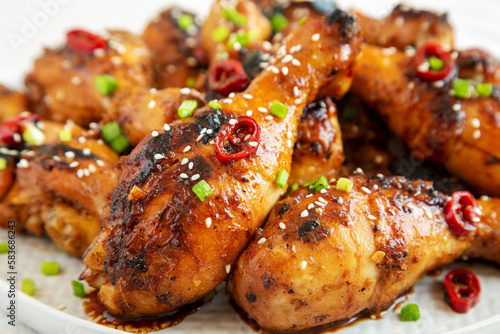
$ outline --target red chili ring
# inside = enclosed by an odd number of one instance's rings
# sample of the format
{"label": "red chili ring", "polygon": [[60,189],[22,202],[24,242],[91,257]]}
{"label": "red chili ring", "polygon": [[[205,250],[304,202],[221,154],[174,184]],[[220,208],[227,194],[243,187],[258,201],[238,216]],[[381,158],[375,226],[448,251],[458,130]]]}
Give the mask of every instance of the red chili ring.
{"label": "red chili ring", "polygon": [[67,44],[70,49],[76,52],[91,54],[95,49],[107,49],[107,43],[105,39],[100,36],[81,29],[75,29],[67,33]]}
{"label": "red chili ring", "polygon": [[[427,82],[432,82],[445,79],[451,72],[455,65],[455,60],[451,59],[451,54],[443,49],[443,48],[439,43],[433,42],[428,42],[416,50],[415,55],[413,59],[413,65],[416,72],[417,77],[421,80]],[[440,71],[435,71],[430,69],[426,71],[419,70],[420,65],[425,62],[428,56],[434,56],[438,58],[443,61],[443,67]]]}
{"label": "red chili ring", "polygon": [[210,68],[208,80],[209,88],[213,91],[224,96],[228,96],[231,92],[242,92],[250,81],[250,79],[245,72],[242,65],[239,61],[232,59],[226,59],[216,63]]}
{"label": "red chili ring", "polygon": [[0,138],[3,143],[8,146],[16,146],[22,143],[20,143],[15,141],[14,136],[16,133],[20,134],[20,127],[22,123],[29,122],[41,121],[41,117],[37,114],[30,113],[26,112],[19,115],[4,122],[0,127]]}
{"label": "red chili ring", "polygon": [[477,221],[480,216],[478,212],[479,208],[473,195],[467,191],[458,191],[453,193],[450,201],[446,204],[444,212],[446,221],[452,231],[459,236],[465,235],[475,230]]}
{"label": "red chili ring", "polygon": [[[260,129],[258,123],[253,118],[245,116],[241,116],[237,118],[237,123],[233,124],[234,125],[228,123],[224,125],[215,138],[215,154],[218,161],[224,163],[244,158],[249,156],[257,149],[258,145],[252,146],[249,144],[252,142],[259,143],[260,139]],[[237,153],[229,153],[224,149],[230,144],[232,150],[233,146],[237,149]],[[245,140],[240,137],[243,135],[250,135],[250,137]],[[245,128],[250,129],[249,130],[244,131]]]}
{"label": "red chili ring", "polygon": [[454,269],[446,275],[443,282],[446,294],[446,300],[453,310],[458,313],[465,313],[478,302],[481,290],[481,286],[477,277],[474,273],[466,269]]}

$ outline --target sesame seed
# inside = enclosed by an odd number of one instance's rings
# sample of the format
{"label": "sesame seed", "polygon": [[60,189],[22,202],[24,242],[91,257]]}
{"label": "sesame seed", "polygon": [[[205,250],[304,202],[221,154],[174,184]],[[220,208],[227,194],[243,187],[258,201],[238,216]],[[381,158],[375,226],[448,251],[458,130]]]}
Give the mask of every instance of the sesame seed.
{"label": "sesame seed", "polygon": [[99,127],[99,126],[96,122],[92,122],[89,124],[89,128],[97,130]]}
{"label": "sesame seed", "polygon": [[[168,70],[166,71],[170,74],[172,74],[176,72],[177,68],[175,65],[171,64],[169,64],[166,69]],[[188,94],[190,93],[185,93]],[[181,93],[182,95],[182,92]]]}
{"label": "sesame seed", "polygon": [[16,132],[16,133],[13,134],[13,138],[15,142],[20,143],[22,140],[22,138],[20,134]]}
{"label": "sesame seed", "polygon": [[78,161],[74,161],[70,163],[69,166],[70,168],[74,168],[78,166],[79,164],[79,162]]}
{"label": "sesame seed", "polygon": [[297,104],[298,105],[302,103],[302,99],[300,98],[299,98],[294,101],[296,105]]}
{"label": "sesame seed", "polygon": [[292,147],[292,141],[288,139],[287,141],[287,145],[288,147]]}
{"label": "sesame seed", "polygon": [[321,206],[325,206],[325,203],[318,201],[313,202],[318,206],[323,207]]}
{"label": "sesame seed", "polygon": [[473,118],[471,121],[473,127],[477,129],[478,128],[480,127],[480,120],[477,118]]}
{"label": "sesame seed", "polygon": [[263,47],[265,51],[270,51],[272,48],[272,44],[268,41],[264,41],[262,44]]}
{"label": "sesame seed", "polygon": [[233,92],[232,92],[227,96],[230,98],[234,98],[235,97],[235,93]]}
{"label": "sesame seed", "polygon": [[157,89],[155,88],[151,88],[150,91],[151,94],[156,94],[157,93]]}
{"label": "sesame seed", "polygon": [[247,141],[251,136],[252,135],[248,134],[244,137],[244,141]]}
{"label": "sesame seed", "polygon": [[232,104],[233,100],[232,102],[232,99],[226,99],[222,101],[227,104]]}
{"label": "sesame seed", "polygon": [[183,151],[184,153],[188,152],[191,148],[192,147],[188,145],[188,146],[185,147]]}
{"label": "sesame seed", "polygon": [[192,176],[191,179],[193,181],[194,181],[200,178],[200,175],[198,174],[196,174]]}
{"label": "sesame seed", "polygon": [[424,31],[428,29],[430,25],[430,22],[426,20],[425,22],[424,20],[420,26],[420,30]]}
{"label": "sesame seed", "polygon": [[102,160],[98,159],[100,160],[96,160],[96,164],[101,167],[104,167],[105,165],[105,164]]}
{"label": "sesame seed", "polygon": [[197,60],[195,59],[196,58],[190,57],[186,59],[186,64],[191,67],[195,67],[197,64]]}
{"label": "sesame seed", "polygon": [[197,142],[201,140],[204,136],[204,134],[200,134],[197,138],[196,140]]}
{"label": "sesame seed", "polygon": [[251,116],[253,115],[253,111],[252,110],[248,110],[246,113],[246,115],[250,117]]}
{"label": "sesame seed", "polygon": [[68,69],[72,67],[72,62],[68,60],[63,60],[61,63],[61,64],[64,69]]}
{"label": "sesame seed", "polygon": [[270,70],[274,73],[277,74],[281,73],[280,72],[278,68],[273,66],[274,67]]}
{"label": "sesame seed", "polygon": [[195,163],[191,162],[188,164],[188,168],[191,170],[193,168],[194,164]]}
{"label": "sesame seed", "polygon": [[212,139],[209,143],[209,144],[214,145],[215,143],[214,139],[213,141]]}
{"label": "sesame seed", "polygon": [[266,239],[267,238],[262,238],[256,243],[261,244],[265,243]]}
{"label": "sesame seed", "polygon": [[188,163],[188,159],[187,158],[183,158],[181,162],[181,165],[186,165],[184,164]]}
{"label": "sesame seed", "polygon": [[312,203],[310,203],[307,208],[309,209],[307,210],[309,210],[314,208],[314,204]]}
{"label": "sesame seed", "polygon": [[462,106],[458,103],[452,105],[452,110],[456,111],[460,111],[461,107]]}
{"label": "sesame seed", "polygon": [[78,142],[81,143],[85,143],[86,142],[86,138],[82,136],[81,135],[78,139]]}
{"label": "sesame seed", "polygon": [[225,270],[226,268],[226,273],[229,274],[231,270],[231,266],[229,263],[227,266],[226,264]]}
{"label": "sesame seed", "polygon": [[268,112],[266,108],[262,107],[258,107],[258,111],[262,112],[263,113],[267,113]]}
{"label": "sesame seed", "polygon": [[301,50],[302,49],[302,45],[294,45],[296,46],[292,46],[290,49],[290,53],[295,53]]}
{"label": "sesame seed", "polygon": [[288,67],[284,66],[285,67],[282,67],[281,71],[284,76],[287,76],[289,72],[289,71]]}
{"label": "sesame seed", "polygon": [[53,156],[53,158],[52,156],[53,160],[58,161],[58,162],[62,160],[61,159],[59,156]]}
{"label": "sesame seed", "polygon": [[159,135],[158,131],[152,131],[151,136],[153,137],[157,137]]}
{"label": "sesame seed", "polygon": [[248,143],[249,146],[254,147],[258,146],[258,142],[252,141]]}
{"label": "sesame seed", "polygon": [[184,95],[187,95],[191,93],[191,89],[186,87],[181,89],[180,88],[180,93]]}
{"label": "sesame seed", "polygon": [[298,97],[300,96],[300,92],[297,86],[294,86],[293,90],[294,96]]}
{"label": "sesame seed", "polygon": [[207,128],[203,128],[200,132],[200,134],[203,134],[207,132]]}
{"label": "sesame seed", "polygon": [[367,188],[363,186],[362,188],[361,186],[361,190],[367,194],[371,194],[371,191]]}
{"label": "sesame seed", "polygon": [[253,99],[253,96],[249,94],[243,94],[243,98],[248,99]]}
{"label": "sesame seed", "polygon": [[[66,309],[68,307],[64,304],[60,304],[57,308],[58,310],[62,311]],[[98,50],[103,50],[101,49],[95,49]]]}
{"label": "sesame seed", "polygon": [[286,225],[285,224],[281,222],[280,224],[279,222],[279,228],[282,229],[286,229]]}
{"label": "sesame seed", "polygon": [[286,138],[291,138],[292,136],[292,132],[291,131],[287,131],[286,135],[288,137]]}
{"label": "sesame seed", "polygon": [[81,77],[77,76],[73,76],[71,79],[71,83],[74,85],[79,85],[83,82],[82,81]]}
{"label": "sesame seed", "polygon": [[312,195],[314,194],[309,194],[304,197],[308,198],[314,196]]}
{"label": "sesame seed", "polygon": [[285,55],[287,56],[283,57],[282,62],[283,63],[285,64],[289,62],[294,59],[292,55]]}
{"label": "sesame seed", "polygon": [[364,171],[359,167],[357,167],[354,172],[356,174],[364,174]]}
{"label": "sesame seed", "polygon": [[388,47],[390,48],[385,48],[382,50],[382,54],[385,55],[391,55],[396,53],[397,49],[394,47]]}
{"label": "sesame seed", "polygon": [[481,131],[479,130],[475,130],[473,133],[472,137],[474,138],[472,139],[479,139],[481,135]]}
{"label": "sesame seed", "polygon": [[415,83],[413,82],[409,82],[407,86],[408,89],[411,90],[415,87]]}
{"label": "sesame seed", "polygon": [[337,201],[339,204],[343,204],[343,198],[339,197],[337,200]]}
{"label": "sesame seed", "polygon": [[326,189],[321,189],[320,192],[321,193],[323,194],[327,192]]}
{"label": "sesame seed", "polygon": [[304,269],[307,267],[307,261],[302,261],[301,264],[301,268]]}
{"label": "sesame seed", "polygon": [[384,178],[384,175],[380,173],[379,173],[375,175],[377,176],[376,177],[380,179],[381,180],[385,179]]}
{"label": "sesame seed", "polygon": [[369,215],[366,217],[371,220],[375,220],[378,219],[374,216],[370,214],[371,215]]}
{"label": "sesame seed", "polygon": [[90,177],[90,173],[88,169],[83,169],[84,176],[88,177],[89,175]]}
{"label": "sesame seed", "polygon": [[181,172],[180,177],[184,179],[188,179],[188,175],[184,173],[182,173]]}
{"label": "sesame seed", "polygon": [[112,57],[111,57],[110,61],[111,59],[111,61],[114,65],[118,65],[122,64],[122,59],[120,57],[116,56]]}
{"label": "sesame seed", "polygon": [[401,27],[404,25],[404,18],[401,16],[400,16],[396,18],[395,22],[396,26]]}
{"label": "sesame seed", "polygon": [[92,173],[96,172],[96,168],[93,164],[89,164],[88,167],[89,171]]}
{"label": "sesame seed", "polygon": [[404,49],[406,50],[404,51],[406,55],[410,57],[414,56],[416,52],[415,48],[412,47],[408,47]]}
{"label": "sesame seed", "polygon": [[156,102],[155,100],[151,100],[148,104],[148,108],[151,109],[152,109],[156,106]]}
{"label": "sesame seed", "polygon": [[209,228],[211,226],[212,220],[210,217],[208,219],[207,217],[205,222],[207,227]]}
{"label": "sesame seed", "polygon": [[28,161],[25,159],[19,159],[21,160],[17,163],[17,167],[20,168],[27,168],[29,165]]}
{"label": "sesame seed", "polygon": [[433,85],[436,88],[442,88],[444,85],[444,81],[441,80],[433,82],[432,86]]}
{"label": "sesame seed", "polygon": [[169,131],[170,130],[170,126],[168,124],[164,124],[164,129],[165,131]]}
{"label": "sesame seed", "polygon": [[458,57],[459,53],[456,51],[452,52],[450,55],[451,59],[456,60]]}
{"label": "sesame seed", "polygon": [[76,174],[78,178],[82,178],[84,175],[84,174],[83,170],[79,169],[78,169],[76,173]]}
{"label": "sesame seed", "polygon": [[273,120],[273,117],[268,115],[268,116],[265,117],[266,120]]}
{"label": "sesame seed", "polygon": [[65,156],[70,159],[74,159],[75,157],[75,153],[71,151],[67,151],[66,153],[65,151]]}
{"label": "sesame seed", "polygon": [[319,196],[318,199],[319,201],[325,203],[326,205],[327,202],[323,197]]}
{"label": "sesame seed", "polygon": [[312,34],[311,40],[315,42],[318,41],[319,41],[320,37],[320,35],[321,34],[317,33],[313,35]]}
{"label": "sesame seed", "polygon": [[212,129],[208,129],[206,133],[209,135],[213,133],[213,130]]}
{"label": "sesame seed", "polygon": [[417,68],[418,71],[422,72],[426,72],[428,71],[430,67],[430,63],[428,62],[424,62],[420,64]]}
{"label": "sesame seed", "polygon": [[235,125],[239,122],[235,119],[232,119],[227,122],[231,125]]}
{"label": "sesame seed", "polygon": [[158,153],[154,155],[154,159],[159,160],[164,158],[165,157],[161,154]]}
{"label": "sesame seed", "polygon": [[305,210],[301,212],[300,216],[303,217],[307,217],[309,214],[310,213],[306,210]]}
{"label": "sesame seed", "polygon": [[291,61],[292,65],[296,66],[300,66],[301,64],[301,62],[299,60],[295,59],[294,59]]}

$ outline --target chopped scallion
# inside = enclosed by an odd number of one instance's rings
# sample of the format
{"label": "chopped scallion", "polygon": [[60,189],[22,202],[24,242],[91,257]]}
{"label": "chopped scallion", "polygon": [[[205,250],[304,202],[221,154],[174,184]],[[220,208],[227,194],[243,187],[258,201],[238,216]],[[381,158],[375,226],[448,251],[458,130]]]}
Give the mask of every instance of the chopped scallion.
{"label": "chopped scallion", "polygon": [[231,32],[228,26],[224,24],[222,24],[220,25],[212,31],[212,37],[215,42],[219,43],[225,41],[229,36]]}
{"label": "chopped scallion", "polygon": [[242,31],[240,31],[235,34],[231,34],[231,35],[227,43],[227,47],[230,49],[233,48],[233,47],[236,42],[240,44],[241,47],[244,47],[248,45],[250,41],[250,37],[249,33]]}
{"label": "chopped scallion", "polygon": [[337,180],[336,189],[342,191],[349,193],[351,192],[353,188],[353,184],[351,180],[346,178],[345,178],[342,177]]}
{"label": "chopped scallion", "polygon": [[408,304],[401,309],[401,320],[404,321],[416,321],[420,319],[420,314],[418,305],[414,304]]}
{"label": "chopped scallion", "polygon": [[80,282],[74,280],[70,283],[72,284],[73,292],[74,296],[82,298],[85,297],[85,290],[84,285]]}
{"label": "chopped scallion", "polygon": [[491,83],[481,83],[476,85],[476,90],[479,96],[484,97],[490,97],[493,91],[493,84]]}
{"label": "chopped scallion", "polygon": [[0,170],[5,170],[7,167],[7,159],[6,159],[2,157],[0,157]]}
{"label": "chopped scallion", "polygon": [[110,147],[117,153],[119,154],[126,150],[130,145],[130,143],[126,136],[122,134],[119,135],[119,136],[114,139],[110,142],[109,143]]}
{"label": "chopped scallion", "polygon": [[277,176],[276,183],[279,187],[283,189],[286,186],[289,175],[289,174],[286,170],[282,169],[280,169]]}
{"label": "chopped scallion", "polygon": [[196,83],[196,79],[194,77],[190,77],[186,79],[186,87],[193,88],[194,88],[194,87]]}
{"label": "chopped scallion", "polygon": [[432,56],[429,59],[429,61],[430,69],[434,71],[438,71],[442,70],[444,66],[444,62],[440,59],[438,57]]}
{"label": "chopped scallion", "polygon": [[108,96],[110,95],[117,89],[118,85],[118,81],[112,76],[108,74],[103,74],[105,75],[99,75],[95,77],[95,88],[103,95]]}
{"label": "chopped scallion", "polygon": [[275,13],[271,18],[271,24],[274,32],[279,32],[290,25],[290,24],[287,18],[281,13]]}
{"label": "chopped scallion", "polygon": [[59,263],[55,262],[42,261],[41,266],[41,273],[45,274],[46,275],[58,275],[60,271]]}
{"label": "chopped scallion", "polygon": [[61,142],[68,142],[72,140],[72,132],[71,130],[63,129],[59,131],[59,138]]}
{"label": "chopped scallion", "polygon": [[200,200],[203,201],[211,194],[213,193],[213,191],[205,180],[201,180],[192,188],[193,192],[197,195]]}
{"label": "chopped scallion", "polygon": [[35,292],[35,284],[33,279],[29,278],[24,278],[21,282],[21,291],[26,294],[30,296],[33,296]]}
{"label": "chopped scallion", "polygon": [[179,117],[183,119],[189,117],[193,114],[193,112],[197,107],[198,106],[196,101],[194,100],[186,100],[182,102],[178,109],[178,113]]}
{"label": "chopped scallion", "polygon": [[0,246],[0,254],[8,253],[9,249],[8,244],[6,241],[5,243],[1,243]]}
{"label": "chopped scallion", "polygon": [[301,18],[299,22],[299,25],[301,25],[305,23],[307,19],[307,17],[305,16]]}
{"label": "chopped scallion", "polygon": [[233,6],[227,6],[223,11],[222,13],[224,17],[234,23],[235,25],[240,26],[244,25],[247,21],[247,17],[241,13]]}
{"label": "chopped scallion", "polygon": [[276,116],[284,119],[287,115],[289,108],[289,107],[277,101],[274,101],[270,109],[270,113]]}
{"label": "chopped scallion", "polygon": [[222,106],[215,100],[213,100],[209,102],[209,106],[212,108],[217,110],[222,109]]}
{"label": "chopped scallion", "polygon": [[109,143],[114,139],[121,135],[122,133],[120,126],[117,121],[113,121],[113,122],[106,123],[101,129],[101,133],[104,140]]}
{"label": "chopped scallion", "polygon": [[328,180],[323,176],[319,176],[314,182],[314,183],[309,185],[309,189],[312,191],[317,192],[323,189],[327,189],[329,187],[328,182]]}
{"label": "chopped scallion", "polygon": [[26,128],[22,134],[22,138],[27,144],[32,145],[38,146],[43,144],[45,141],[45,134],[38,128],[33,124],[28,123],[30,124],[27,124]]}
{"label": "chopped scallion", "polygon": [[453,88],[454,96],[462,98],[469,98],[471,95],[471,83],[469,80],[457,78],[453,83]]}
{"label": "chopped scallion", "polygon": [[186,14],[182,14],[178,17],[177,22],[178,26],[183,30],[186,31],[190,26],[194,24],[194,19],[192,15]]}

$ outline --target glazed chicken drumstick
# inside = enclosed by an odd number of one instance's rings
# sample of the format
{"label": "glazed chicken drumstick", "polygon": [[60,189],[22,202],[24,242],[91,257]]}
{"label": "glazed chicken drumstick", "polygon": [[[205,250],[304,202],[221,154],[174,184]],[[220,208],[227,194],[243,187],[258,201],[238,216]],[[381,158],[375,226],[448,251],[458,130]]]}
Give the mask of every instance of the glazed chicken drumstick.
{"label": "glazed chicken drumstick", "polygon": [[[263,230],[259,230],[251,243],[239,258],[229,285],[235,300],[264,330],[283,332],[299,331],[350,318],[363,311],[375,314],[384,310],[412,286],[428,271],[453,261],[467,251],[469,255],[482,256],[500,262],[491,255],[499,253],[498,202],[477,201],[485,210],[480,229],[459,237],[448,225],[443,212],[446,202],[446,196],[434,190],[431,183],[419,180],[411,182],[401,177],[370,179],[361,174],[351,178],[353,185],[352,192],[337,190],[335,186],[313,194],[306,188],[297,191],[275,206]],[[479,242],[482,237],[488,238],[488,243]]]}
{"label": "glazed chicken drumstick", "polygon": [[[299,118],[305,105],[314,100],[320,87],[330,80],[334,69],[356,58],[360,45],[359,34],[355,20],[344,12],[337,10],[328,17],[309,20],[285,41],[284,48],[288,50],[296,45],[308,45],[292,55],[299,65],[283,64],[280,57],[275,65],[280,74],[265,69],[244,92],[237,94],[231,99],[219,100],[222,109],[203,109],[197,112],[195,118],[176,121],[163,131],[148,135],[123,162],[123,173],[103,212],[104,226],[84,255],[84,262],[88,267],[81,277],[99,289],[99,298],[111,314],[126,317],[153,316],[173,310],[198,299],[221,283],[230,272],[238,256],[284,191],[276,183],[278,173],[282,170],[289,172],[294,139]],[[217,161],[225,150],[232,150],[228,141],[217,155],[211,142],[222,128],[221,135],[231,126],[238,126],[238,117],[251,114],[260,127],[260,140],[249,142],[249,146],[255,147],[255,152],[246,157],[227,163]],[[270,113],[273,102],[283,104],[288,112],[281,118]],[[204,185],[205,191],[197,196],[192,188]],[[300,96],[294,96],[294,86],[299,90]],[[256,128],[250,132],[255,139]]]}

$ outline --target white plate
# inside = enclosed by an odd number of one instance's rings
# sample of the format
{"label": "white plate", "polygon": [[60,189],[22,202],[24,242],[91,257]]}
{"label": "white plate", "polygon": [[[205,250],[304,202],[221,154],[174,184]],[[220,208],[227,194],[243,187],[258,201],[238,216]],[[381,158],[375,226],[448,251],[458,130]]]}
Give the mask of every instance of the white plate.
{"label": "white plate", "polygon": [[[63,41],[64,31],[76,26],[83,27],[96,31],[110,27],[123,28],[138,33],[155,14],[172,3],[179,3],[186,8],[204,15],[209,8],[211,1],[150,0],[146,1],[94,0],[81,1],[67,0],[26,0],[21,2],[0,1],[0,48],[1,52],[0,73],[0,82],[20,89],[25,74],[29,71],[33,60],[40,54],[43,46],[55,46]],[[77,278],[83,267],[80,261],[62,253],[46,240],[23,236],[17,236],[17,284],[22,278],[33,277],[38,290],[33,298],[18,292],[16,301],[17,311],[17,325],[15,329],[7,324],[8,319],[0,313],[0,333],[35,333],[20,324],[26,324],[38,332],[51,334],[108,333],[117,333],[121,332],[92,323],[86,317],[81,306],[81,300],[72,295],[71,281]],[[414,292],[409,297],[409,302],[415,302],[420,306],[422,318],[416,323],[402,323],[396,313],[382,320],[367,320],[341,330],[341,334],[406,333],[497,333],[500,327],[500,271],[496,268],[482,264],[457,263],[444,269],[458,266],[471,268],[477,272],[483,287],[483,292],[480,304],[465,315],[454,314],[443,301],[439,288],[440,277],[426,277],[415,286]],[[421,8],[431,8],[448,11],[456,33],[456,43],[459,48],[472,47],[482,47],[500,57],[500,33],[497,19],[500,12],[500,1],[492,0],[460,1],[447,0],[443,1],[420,0],[407,2]],[[215,300],[177,326],[161,332],[174,334],[201,333],[227,334],[254,333],[236,314],[228,304],[225,294],[219,293]],[[398,1],[343,0],[338,2],[345,8],[356,7],[374,15],[382,16],[387,14]],[[4,313],[9,302],[6,297],[8,289],[6,256],[2,255],[0,259],[0,307]],[[40,272],[40,264],[42,260],[58,261],[63,269],[62,274],[57,276],[43,276]],[[6,232],[0,229],[0,243],[6,239]],[[20,37],[21,42],[16,46],[13,40]],[[67,307],[62,311],[56,309],[63,304]]]}

